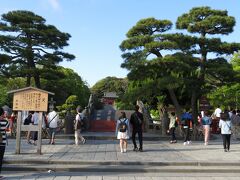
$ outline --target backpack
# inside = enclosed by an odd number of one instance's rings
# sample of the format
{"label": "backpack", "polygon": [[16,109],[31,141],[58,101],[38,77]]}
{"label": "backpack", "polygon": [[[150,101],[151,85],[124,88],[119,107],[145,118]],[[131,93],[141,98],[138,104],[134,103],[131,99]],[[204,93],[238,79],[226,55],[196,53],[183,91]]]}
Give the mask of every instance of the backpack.
{"label": "backpack", "polygon": [[127,122],[126,124],[127,119],[123,119],[125,120],[118,120],[120,121],[119,126],[119,131],[122,132],[126,132],[128,127],[127,126]]}
{"label": "backpack", "polygon": [[28,124],[32,123],[32,114],[27,115],[29,116],[24,120],[24,125],[30,125]]}

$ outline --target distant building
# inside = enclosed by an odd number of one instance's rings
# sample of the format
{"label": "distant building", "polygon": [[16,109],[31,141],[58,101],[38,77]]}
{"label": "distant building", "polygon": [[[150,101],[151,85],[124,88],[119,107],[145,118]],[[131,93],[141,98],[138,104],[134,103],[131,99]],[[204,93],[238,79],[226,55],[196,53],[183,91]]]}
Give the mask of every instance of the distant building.
{"label": "distant building", "polygon": [[102,98],[102,102],[106,105],[110,105],[114,106],[115,99],[119,98],[118,97],[116,93],[117,92],[105,92],[103,97]]}

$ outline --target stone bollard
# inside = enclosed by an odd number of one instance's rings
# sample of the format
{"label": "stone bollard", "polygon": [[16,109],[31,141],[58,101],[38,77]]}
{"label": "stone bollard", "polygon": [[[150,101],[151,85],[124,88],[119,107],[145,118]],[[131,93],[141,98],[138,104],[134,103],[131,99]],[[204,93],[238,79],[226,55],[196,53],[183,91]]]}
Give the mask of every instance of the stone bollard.
{"label": "stone bollard", "polygon": [[65,117],[64,125],[65,129],[65,132],[63,133],[68,134],[73,134],[74,132],[74,125],[75,115],[69,111],[68,111]]}

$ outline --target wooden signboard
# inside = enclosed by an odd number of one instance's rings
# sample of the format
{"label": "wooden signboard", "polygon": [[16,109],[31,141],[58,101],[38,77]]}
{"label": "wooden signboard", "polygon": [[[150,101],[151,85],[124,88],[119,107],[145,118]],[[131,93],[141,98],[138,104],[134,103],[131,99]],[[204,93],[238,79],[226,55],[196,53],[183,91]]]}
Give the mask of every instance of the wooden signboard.
{"label": "wooden signboard", "polygon": [[[38,131],[37,152],[39,154],[41,154],[41,150],[42,136],[41,137],[42,131],[42,127],[43,113],[41,112],[47,112],[48,104],[48,94],[50,94],[54,95],[54,93],[49,92],[36,88],[32,87],[28,87],[22,89],[14,90],[7,93],[13,93],[13,109],[14,111],[18,111],[17,128],[16,145],[16,154],[20,154],[21,140],[21,131]],[[38,125],[24,125],[22,122],[22,114],[21,116],[22,111],[35,111],[39,112],[38,123]]]}
{"label": "wooden signboard", "polygon": [[29,89],[27,90],[14,93],[13,102],[13,110],[18,111],[18,110],[27,111],[38,111],[45,112],[47,111],[48,103],[48,93],[40,91],[33,89]]}

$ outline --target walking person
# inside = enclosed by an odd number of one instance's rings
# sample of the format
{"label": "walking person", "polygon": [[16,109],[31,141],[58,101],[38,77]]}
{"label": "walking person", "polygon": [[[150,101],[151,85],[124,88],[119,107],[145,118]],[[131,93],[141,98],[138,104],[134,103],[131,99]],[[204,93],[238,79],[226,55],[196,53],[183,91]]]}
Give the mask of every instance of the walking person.
{"label": "walking person", "polygon": [[129,121],[126,116],[126,113],[125,112],[121,112],[121,115],[117,121],[116,129],[117,139],[121,140],[120,141],[119,143],[120,147],[120,152],[122,153],[126,153],[127,149],[127,140],[129,139],[130,129]]}
{"label": "walking person", "polygon": [[186,111],[182,114],[181,119],[181,124],[183,129],[184,137],[184,141],[183,145],[187,145],[191,144],[191,134],[193,123],[192,115],[191,114],[187,108]]}
{"label": "walking person", "polygon": [[53,108],[53,111],[50,112],[47,117],[47,124],[48,122],[47,126],[49,127],[50,133],[50,137],[49,144],[50,144],[54,145],[55,143],[55,135],[58,127],[59,117],[58,113],[55,110],[57,109]]}
{"label": "walking person", "polygon": [[175,130],[178,125],[177,118],[175,112],[171,112],[170,117],[169,129],[168,132],[169,132],[171,136],[171,140],[170,143],[173,144],[171,143],[175,143],[177,142],[175,134]]}
{"label": "walking person", "polygon": [[8,120],[4,117],[4,111],[1,107],[0,110],[0,179],[2,179],[5,177],[1,176],[1,172],[2,166],[3,158],[5,151],[5,150],[7,139],[6,131],[5,131],[9,124]]}
{"label": "walking person", "polygon": [[221,113],[219,124],[219,128],[221,128],[221,132],[223,141],[223,147],[225,152],[230,151],[230,147],[231,133],[232,124],[230,120],[229,115],[227,112],[223,112],[225,113]]}
{"label": "walking person", "polygon": [[81,142],[84,144],[86,143],[86,139],[81,135],[81,130],[82,120],[81,107],[77,107],[76,112],[77,110],[77,114],[76,116],[74,125],[75,135],[75,144],[78,145],[79,145],[79,141],[81,138]]}
{"label": "walking person", "polygon": [[213,114],[216,119],[219,120],[220,120],[220,116],[222,112],[222,109],[221,111],[220,106],[217,106],[217,107],[214,112]]}
{"label": "walking person", "polygon": [[204,145],[207,146],[209,142],[210,134],[210,126],[212,122],[212,120],[210,116],[209,115],[208,111],[205,111],[202,118],[201,117],[201,122],[203,126],[204,136]]}
{"label": "walking person", "polygon": [[[143,142],[142,140],[143,136],[142,131],[143,119],[143,115],[140,111],[139,113],[139,107],[137,104],[135,107],[135,112],[131,114],[130,121],[131,126],[132,124],[132,141],[134,145],[134,147],[133,151],[138,151],[142,152],[143,150]],[[138,134],[139,144],[139,149],[137,146],[135,138],[136,134]]]}

